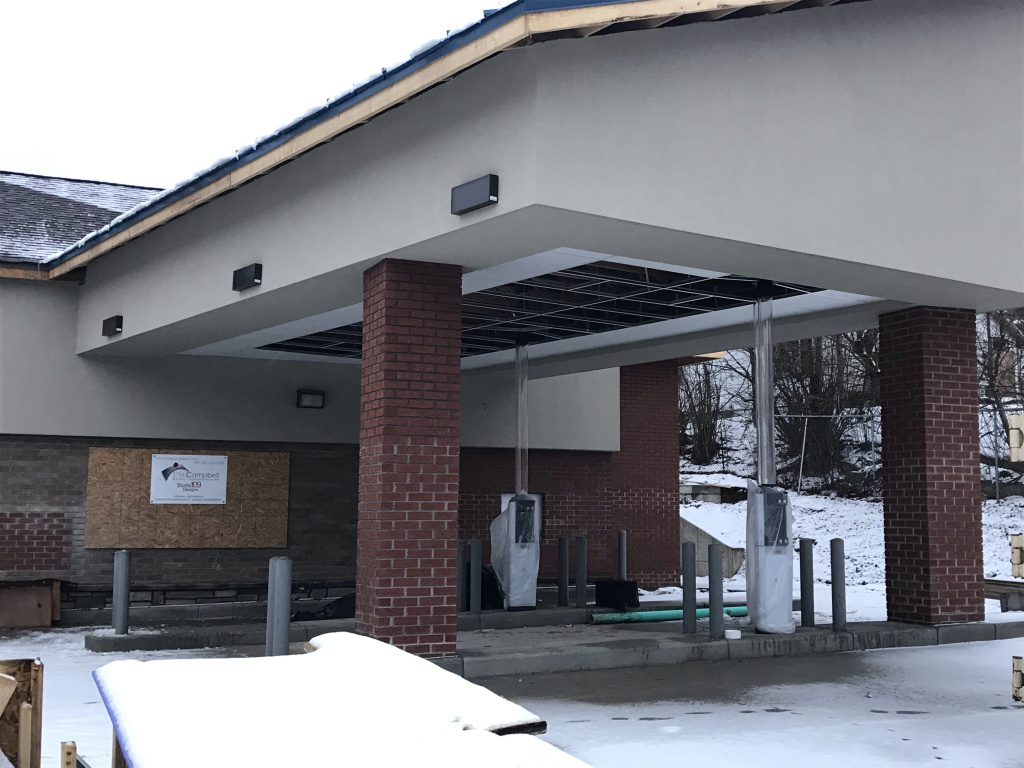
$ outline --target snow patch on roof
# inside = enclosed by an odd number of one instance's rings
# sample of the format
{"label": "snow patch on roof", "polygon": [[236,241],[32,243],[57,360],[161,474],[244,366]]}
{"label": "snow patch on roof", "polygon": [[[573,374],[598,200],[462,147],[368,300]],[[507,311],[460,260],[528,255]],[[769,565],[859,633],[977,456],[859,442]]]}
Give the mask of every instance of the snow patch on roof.
{"label": "snow patch on roof", "polygon": [[91,205],[118,213],[128,210],[151,198],[160,191],[160,189],[94,181],[32,175],[0,171],[0,181],[47,194]]}

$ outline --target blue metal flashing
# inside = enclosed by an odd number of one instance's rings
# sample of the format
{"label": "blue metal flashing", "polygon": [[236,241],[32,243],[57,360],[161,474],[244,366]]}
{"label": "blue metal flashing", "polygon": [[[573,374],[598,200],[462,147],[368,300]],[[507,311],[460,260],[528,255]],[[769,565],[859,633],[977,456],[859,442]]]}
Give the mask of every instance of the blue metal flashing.
{"label": "blue metal flashing", "polygon": [[619,4],[623,0],[517,0],[510,4],[486,15],[477,22],[452,34],[401,64],[332,101],[323,107],[310,112],[272,134],[182,183],[158,195],[77,242],[43,264],[47,267],[56,266],[225,176],[237,168],[265,155],[318,124],[346,110],[443,57],[488,34],[512,20],[531,13]]}

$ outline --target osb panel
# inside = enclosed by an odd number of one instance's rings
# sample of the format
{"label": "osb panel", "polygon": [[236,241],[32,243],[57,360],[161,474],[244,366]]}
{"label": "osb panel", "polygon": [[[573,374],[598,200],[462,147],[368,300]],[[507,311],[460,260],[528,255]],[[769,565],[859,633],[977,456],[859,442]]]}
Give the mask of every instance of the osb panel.
{"label": "osb panel", "polygon": [[[123,448],[90,448],[87,485],[85,546],[90,549],[113,548],[143,549],[156,548],[279,548],[287,546],[290,457],[288,453]],[[225,505],[154,505],[149,503],[151,458],[155,454],[222,454],[228,457],[227,497]]]}

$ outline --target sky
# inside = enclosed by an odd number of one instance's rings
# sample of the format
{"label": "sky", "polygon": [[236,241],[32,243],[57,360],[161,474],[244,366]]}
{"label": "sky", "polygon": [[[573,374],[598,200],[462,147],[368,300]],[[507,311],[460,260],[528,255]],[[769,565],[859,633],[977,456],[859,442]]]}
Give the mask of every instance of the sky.
{"label": "sky", "polygon": [[423,45],[479,19],[485,9],[506,5],[508,0],[342,0],[336,2],[237,0],[76,0],[3,3],[0,22],[5,34],[0,50],[0,170],[15,171],[162,187],[170,186],[372,76],[403,61]]}

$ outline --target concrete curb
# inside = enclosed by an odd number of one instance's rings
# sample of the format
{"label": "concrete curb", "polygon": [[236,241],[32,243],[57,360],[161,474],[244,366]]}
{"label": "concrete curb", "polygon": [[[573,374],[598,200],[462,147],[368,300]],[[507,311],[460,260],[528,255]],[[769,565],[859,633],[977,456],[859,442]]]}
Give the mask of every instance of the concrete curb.
{"label": "concrete curb", "polygon": [[800,629],[793,635],[761,635],[745,632],[739,640],[710,640],[684,636],[634,638],[583,644],[569,644],[563,649],[501,653],[462,652],[464,677],[475,679],[479,678],[680,664],[690,662],[735,660],[907,647],[915,647],[1006,638],[1024,637],[1024,622],[992,624],[972,624],[932,627],[880,622],[866,622],[862,624],[850,624],[846,632],[836,633],[826,628]]}
{"label": "concrete curb", "polygon": [[[213,647],[256,646],[264,645],[266,638],[265,624],[260,623],[252,624],[185,627],[177,627],[161,631],[146,631],[121,635],[110,634],[109,630],[84,636],[86,650],[102,653],[114,652],[192,649]],[[353,631],[355,627],[355,619],[342,619],[330,621],[304,622],[293,622],[290,628],[289,643],[306,642],[316,636],[330,632]]]}
{"label": "concrete curb", "polygon": [[[739,640],[709,640],[703,637],[669,633],[645,633],[606,639],[566,642],[563,646],[511,651],[461,651],[458,655],[435,660],[441,667],[471,679],[495,677],[734,660],[924,646],[1024,637],[1024,621],[1007,623],[946,625],[934,627],[884,622],[851,623],[845,632],[835,633],[826,627],[810,629],[800,628],[792,635],[762,635],[745,631]],[[180,627],[158,632],[144,632],[118,636],[105,632],[86,635],[85,648],[99,653],[254,645],[265,643],[264,624],[246,625]],[[354,631],[354,619],[292,623],[289,642],[300,643],[327,632]],[[501,629],[503,612],[475,615],[474,620],[487,617],[492,629]],[[564,609],[567,614],[586,614],[585,609]],[[533,626],[548,626],[547,621]],[[585,623],[577,620],[563,624]],[[521,620],[523,614],[511,614]]]}

